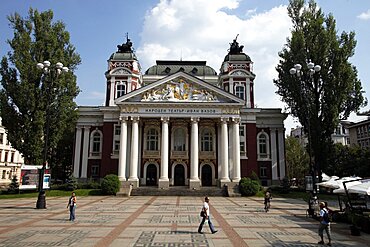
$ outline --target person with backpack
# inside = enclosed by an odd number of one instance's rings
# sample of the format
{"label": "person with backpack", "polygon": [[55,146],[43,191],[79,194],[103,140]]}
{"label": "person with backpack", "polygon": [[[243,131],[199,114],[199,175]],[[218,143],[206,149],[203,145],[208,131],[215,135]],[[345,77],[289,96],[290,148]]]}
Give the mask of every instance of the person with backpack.
{"label": "person with backpack", "polygon": [[330,223],[330,219],[329,212],[327,208],[327,204],[324,202],[320,202],[319,207],[320,205],[320,223],[318,232],[321,239],[321,240],[317,243],[322,245],[324,244],[323,233],[325,229],[329,242],[326,244],[331,247],[331,240]]}
{"label": "person with backpack", "polygon": [[75,219],[75,210],[77,205],[76,201],[76,199],[77,201],[75,192],[72,192],[72,194],[70,198],[69,199],[67,206],[68,209],[69,207],[70,215],[69,221],[74,221]]}

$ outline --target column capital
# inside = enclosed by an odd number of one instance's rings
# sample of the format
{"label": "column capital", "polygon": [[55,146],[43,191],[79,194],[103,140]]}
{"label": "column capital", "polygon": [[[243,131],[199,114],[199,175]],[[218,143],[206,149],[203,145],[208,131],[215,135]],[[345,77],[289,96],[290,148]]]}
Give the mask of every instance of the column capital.
{"label": "column capital", "polygon": [[119,119],[121,122],[124,122],[129,120],[129,117],[127,116],[120,116]]}
{"label": "column capital", "polygon": [[134,122],[138,122],[140,119],[140,117],[138,116],[133,116],[135,117],[131,117],[131,120]]}
{"label": "column capital", "polygon": [[238,124],[240,124],[241,120],[241,118],[239,117],[232,117],[231,119],[233,123]]}
{"label": "column capital", "polygon": [[170,119],[169,117],[161,117],[161,121],[164,123],[168,123]]}
{"label": "column capital", "polygon": [[195,123],[199,122],[200,118],[198,117],[191,117],[190,121],[191,119],[191,122]]}
{"label": "column capital", "polygon": [[92,127],[90,126],[84,126],[82,127],[86,130],[88,130]]}
{"label": "column capital", "polygon": [[229,120],[229,118],[227,117],[221,117],[220,120],[223,124],[223,122],[227,123]]}

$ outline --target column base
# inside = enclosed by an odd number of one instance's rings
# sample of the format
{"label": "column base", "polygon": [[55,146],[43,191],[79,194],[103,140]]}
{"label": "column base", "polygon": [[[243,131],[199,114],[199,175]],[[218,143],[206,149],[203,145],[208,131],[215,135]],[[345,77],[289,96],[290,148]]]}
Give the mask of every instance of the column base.
{"label": "column base", "polygon": [[126,180],[126,178],[124,177],[119,177],[119,179],[121,182],[125,182]]}
{"label": "column base", "polygon": [[132,187],[135,188],[139,187],[139,179],[137,178],[129,178],[128,181],[128,183],[129,181],[131,185],[132,183]]}
{"label": "column base", "polygon": [[169,180],[168,178],[166,179],[159,179],[158,184],[158,188],[164,189],[168,189],[169,187]]}
{"label": "column base", "polygon": [[241,179],[240,177],[238,178],[233,178],[232,181],[234,183],[239,183]]}
{"label": "column base", "polygon": [[189,188],[195,190],[199,190],[201,186],[200,185],[200,180],[198,179],[190,179],[189,184]]}
{"label": "column base", "polygon": [[228,183],[232,183],[231,182],[229,178],[222,178],[224,179],[220,179],[219,182],[220,188],[225,187],[223,186],[230,184]]}

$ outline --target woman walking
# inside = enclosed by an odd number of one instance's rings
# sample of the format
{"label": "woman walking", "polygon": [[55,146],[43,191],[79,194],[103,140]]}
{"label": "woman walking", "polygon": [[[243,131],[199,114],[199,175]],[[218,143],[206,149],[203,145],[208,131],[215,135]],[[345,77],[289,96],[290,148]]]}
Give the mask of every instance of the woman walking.
{"label": "woman walking", "polygon": [[75,219],[75,209],[77,205],[76,202],[76,197],[75,192],[72,192],[72,194],[67,205],[67,209],[69,207],[70,212],[70,216],[69,221],[74,221]]}

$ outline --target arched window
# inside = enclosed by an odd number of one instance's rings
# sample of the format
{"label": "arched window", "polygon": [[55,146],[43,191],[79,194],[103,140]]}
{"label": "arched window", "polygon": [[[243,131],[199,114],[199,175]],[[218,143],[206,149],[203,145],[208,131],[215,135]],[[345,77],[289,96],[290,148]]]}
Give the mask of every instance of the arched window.
{"label": "arched window", "polygon": [[186,151],[186,133],[184,128],[177,128],[174,132],[174,151]]}
{"label": "arched window", "polygon": [[235,95],[240,98],[244,100],[245,100],[245,87],[242,85],[237,85],[235,88]]}
{"label": "arched window", "polygon": [[204,128],[201,133],[201,151],[213,151],[213,134],[210,128]]}
{"label": "arched window", "polygon": [[258,154],[258,158],[263,159],[268,159],[269,157],[269,144],[268,146],[269,140],[268,135],[264,132],[260,132],[257,136],[257,140],[258,144],[257,149]]}
{"label": "arched window", "polygon": [[116,98],[118,98],[124,95],[125,93],[126,95],[126,84],[122,81],[118,81],[116,86]]}
{"label": "arched window", "polygon": [[90,152],[91,156],[101,156],[102,148],[102,134],[100,130],[96,130],[91,133],[90,142]]}
{"label": "arched window", "polygon": [[159,149],[159,141],[158,143],[159,138],[159,134],[157,130],[153,128],[149,128],[147,132],[147,144],[146,146],[147,150],[152,151],[158,151]]}

